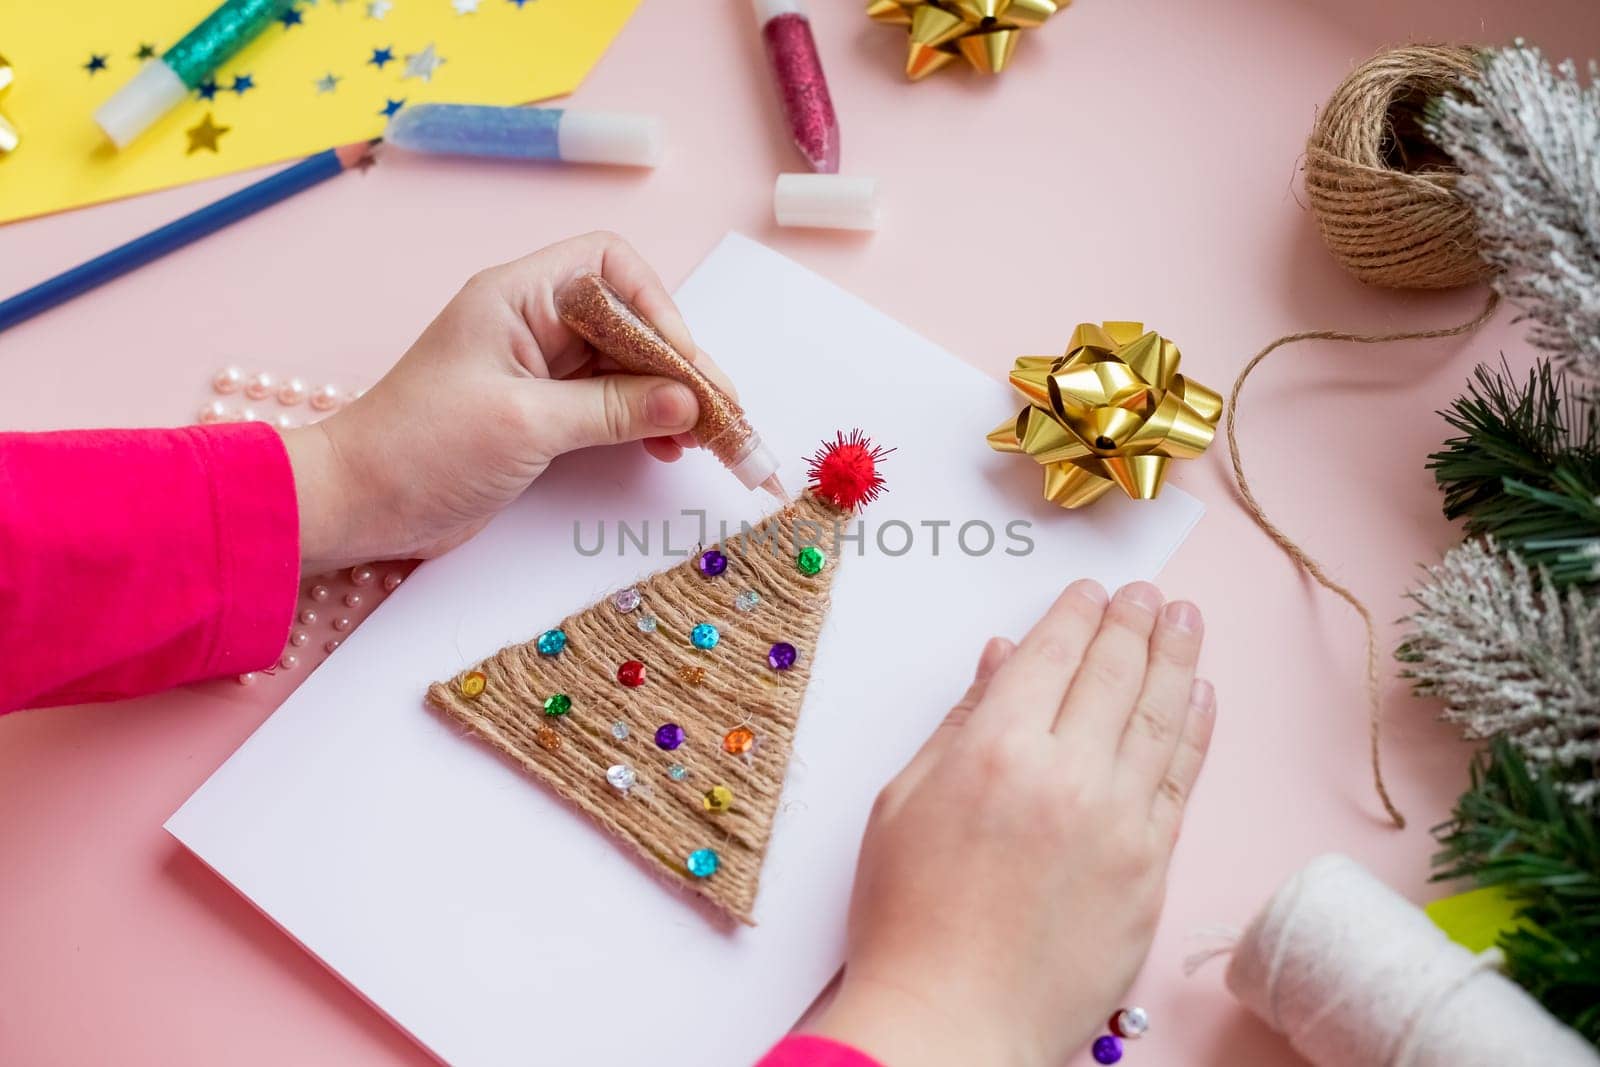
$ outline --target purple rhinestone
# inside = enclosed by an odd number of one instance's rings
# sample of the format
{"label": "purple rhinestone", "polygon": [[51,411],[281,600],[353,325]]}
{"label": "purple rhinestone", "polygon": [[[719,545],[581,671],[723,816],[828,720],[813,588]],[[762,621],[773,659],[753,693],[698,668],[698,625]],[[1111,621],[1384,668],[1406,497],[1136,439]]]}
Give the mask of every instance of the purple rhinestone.
{"label": "purple rhinestone", "polygon": [[727,557],[721,552],[714,548],[703,553],[698,559],[698,567],[703,576],[709,578],[717,576],[723,573],[727,566]]}
{"label": "purple rhinestone", "polygon": [[675,723],[666,723],[659,727],[655,734],[655,742],[661,749],[670,751],[676,749],[682,745],[686,738],[686,734],[683,728]]}
{"label": "purple rhinestone", "polygon": [[1092,1055],[1096,1062],[1103,1065],[1117,1064],[1123,1057],[1123,1045],[1121,1039],[1113,1035],[1107,1034],[1096,1039],[1092,1047]]}
{"label": "purple rhinestone", "polygon": [[771,646],[766,661],[773,670],[783,671],[790,669],[796,661],[797,651],[792,644],[785,642],[780,642]]}

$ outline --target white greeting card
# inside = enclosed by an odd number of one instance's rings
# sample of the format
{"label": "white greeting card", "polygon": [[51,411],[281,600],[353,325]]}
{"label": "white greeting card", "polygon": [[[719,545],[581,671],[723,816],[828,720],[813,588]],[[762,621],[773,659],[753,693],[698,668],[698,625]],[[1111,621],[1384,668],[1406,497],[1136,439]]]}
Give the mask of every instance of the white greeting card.
{"label": "white greeting card", "polygon": [[726,930],[560,799],[423,705],[425,687],[656,569],[769,508],[701,452],[670,466],[652,462],[636,447],[565,458],[471,543],[418,569],[167,822],[168,830],[324,963],[442,1060],[464,1066],[651,1062],[659,1067],[747,1065],[796,1020],[840,965],[851,874],[870,803],[968,684],[981,644],[993,633],[1020,635],[1070,579],[1091,575],[1110,587],[1156,574],[1202,513],[1198,501],[1172,487],[1146,505],[1111,497],[1082,512],[1065,512],[1042,501],[1040,469],[1024,458],[990,453],[983,435],[1018,407],[1013,393],[830,283],[747,238],[730,234],[687,280],[676,297],[698,341],[737,381],[752,422],[785,459],[785,482],[801,487],[804,456],[837,430],[858,427],[895,452],[881,466],[891,491],[864,512],[860,539],[843,543],[832,611],[820,641],[752,927]]}

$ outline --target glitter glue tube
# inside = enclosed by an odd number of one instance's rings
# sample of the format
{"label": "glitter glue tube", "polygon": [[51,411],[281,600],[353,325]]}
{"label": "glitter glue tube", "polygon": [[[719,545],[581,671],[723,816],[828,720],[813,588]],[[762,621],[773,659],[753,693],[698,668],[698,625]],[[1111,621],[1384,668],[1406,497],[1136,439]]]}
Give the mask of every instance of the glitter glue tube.
{"label": "glitter glue tube", "polygon": [[840,135],[836,117],[809,21],[800,0],[754,0],[754,6],[769,63],[792,139],[814,172],[837,173],[840,165]]}
{"label": "glitter glue tube", "polygon": [[556,311],[564,323],[597,350],[631,373],[662,376],[681,382],[693,391],[699,404],[699,417],[691,432],[697,441],[717,457],[748,489],[763,488],[780,500],[789,499],[777,475],[778,460],[748,423],[740,406],[672,345],[597,273],[584,273],[562,287],[555,295]]}
{"label": "glitter glue tube", "polygon": [[118,148],[124,147],[205,81],[215,71],[290,7],[295,0],[227,0],[158,58],[149,62],[95,113],[95,121]]}
{"label": "glitter glue tube", "polygon": [[384,144],[422,153],[655,167],[661,158],[665,139],[662,122],[654,116],[545,108],[423,103],[400,110],[389,121],[383,137]]}

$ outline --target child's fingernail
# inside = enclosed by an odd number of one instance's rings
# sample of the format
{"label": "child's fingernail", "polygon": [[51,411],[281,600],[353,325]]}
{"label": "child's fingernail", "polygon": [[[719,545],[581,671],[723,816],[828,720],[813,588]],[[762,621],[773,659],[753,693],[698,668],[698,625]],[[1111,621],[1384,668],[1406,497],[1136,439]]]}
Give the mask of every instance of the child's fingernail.
{"label": "child's fingernail", "polygon": [[1211,683],[1204,679],[1195,679],[1191,686],[1190,701],[1191,708],[1204,712],[1209,712],[1215,709],[1215,690]]}
{"label": "child's fingernail", "polygon": [[1120,599],[1135,604],[1153,614],[1161,609],[1163,598],[1160,590],[1149,582],[1134,582],[1121,588],[1116,596]]}
{"label": "child's fingernail", "polygon": [[646,398],[645,412],[652,425],[668,429],[681,429],[692,424],[697,414],[697,406],[693,393],[684,386],[676,383],[664,383],[651,389]]}
{"label": "child's fingernail", "polygon": [[1068,586],[1070,590],[1103,607],[1108,603],[1109,598],[1105,589],[1099,582],[1092,579],[1079,579]]}
{"label": "child's fingernail", "polygon": [[1194,604],[1184,601],[1177,601],[1167,605],[1163,613],[1164,621],[1171,627],[1180,632],[1195,632],[1202,626],[1201,614]]}

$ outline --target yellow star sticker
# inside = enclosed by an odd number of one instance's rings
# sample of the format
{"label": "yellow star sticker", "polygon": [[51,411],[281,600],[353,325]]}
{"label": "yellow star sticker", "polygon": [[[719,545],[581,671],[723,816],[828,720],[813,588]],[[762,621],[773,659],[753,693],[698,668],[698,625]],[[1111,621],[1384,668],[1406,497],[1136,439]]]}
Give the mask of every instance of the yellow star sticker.
{"label": "yellow star sticker", "polygon": [[[19,137],[15,128],[4,116],[0,114],[0,159],[18,147]],[[14,80],[14,70],[2,55],[0,57],[0,96],[3,96]]]}
{"label": "yellow star sticker", "polygon": [[211,112],[207,112],[202,121],[186,131],[189,143],[185,154],[192,154],[203,147],[215,153],[219,151],[218,143],[221,136],[232,128],[216,125],[213,121]]}

